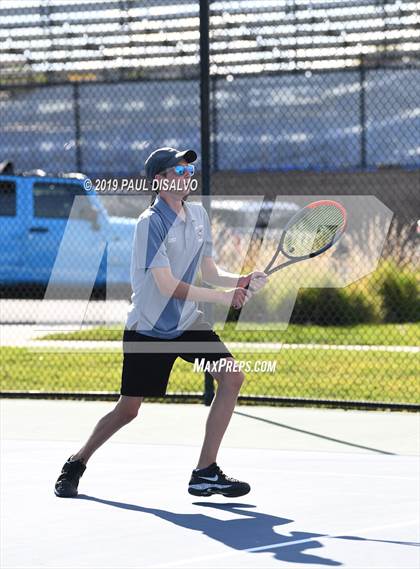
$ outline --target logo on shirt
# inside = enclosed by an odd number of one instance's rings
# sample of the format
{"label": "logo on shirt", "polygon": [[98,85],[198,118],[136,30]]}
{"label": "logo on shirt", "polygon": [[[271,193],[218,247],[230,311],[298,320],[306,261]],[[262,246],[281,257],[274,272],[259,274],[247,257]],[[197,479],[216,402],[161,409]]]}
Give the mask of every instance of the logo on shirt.
{"label": "logo on shirt", "polygon": [[204,226],[202,225],[196,225],[195,228],[198,241],[203,241],[204,235]]}

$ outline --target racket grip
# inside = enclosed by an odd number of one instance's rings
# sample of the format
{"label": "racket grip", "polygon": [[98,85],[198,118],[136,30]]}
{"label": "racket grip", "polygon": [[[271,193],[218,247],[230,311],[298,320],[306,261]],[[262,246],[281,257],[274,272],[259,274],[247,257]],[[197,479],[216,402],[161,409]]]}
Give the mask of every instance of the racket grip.
{"label": "racket grip", "polygon": [[[241,311],[243,307],[238,308],[234,307],[235,310],[237,311]],[[244,288],[245,290],[249,289],[249,284],[245,285],[247,286],[241,287]]]}

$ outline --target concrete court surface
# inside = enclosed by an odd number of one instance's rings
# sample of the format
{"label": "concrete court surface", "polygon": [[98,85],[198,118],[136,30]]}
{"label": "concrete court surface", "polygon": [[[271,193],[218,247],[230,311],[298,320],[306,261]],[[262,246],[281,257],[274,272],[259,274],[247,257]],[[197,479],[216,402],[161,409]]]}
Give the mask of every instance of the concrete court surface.
{"label": "concrete court surface", "polygon": [[190,470],[196,466],[208,409],[201,405],[143,403],[138,418],[117,433],[93,455],[81,480],[77,499],[60,499],[53,495],[53,486],[65,459],[79,448],[98,419],[113,408],[114,402],[44,401],[1,399],[2,568],[161,568],[326,567],[400,569],[419,568],[419,415],[410,413],[237,406],[217,460],[227,474],[251,483],[251,493],[235,500],[217,496],[200,499],[186,493]]}

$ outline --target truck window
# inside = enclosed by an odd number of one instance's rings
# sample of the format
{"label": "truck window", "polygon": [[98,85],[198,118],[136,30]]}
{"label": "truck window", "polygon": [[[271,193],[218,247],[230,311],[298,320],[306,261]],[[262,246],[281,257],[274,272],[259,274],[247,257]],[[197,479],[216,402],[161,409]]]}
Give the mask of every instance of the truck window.
{"label": "truck window", "polygon": [[0,216],[16,216],[16,183],[9,181],[0,181]]}
{"label": "truck window", "polygon": [[73,203],[74,197],[78,195],[87,195],[83,187],[75,184],[68,184],[44,182],[36,182],[33,187],[34,203],[34,216],[45,218],[62,218],[66,219],[69,217]]}

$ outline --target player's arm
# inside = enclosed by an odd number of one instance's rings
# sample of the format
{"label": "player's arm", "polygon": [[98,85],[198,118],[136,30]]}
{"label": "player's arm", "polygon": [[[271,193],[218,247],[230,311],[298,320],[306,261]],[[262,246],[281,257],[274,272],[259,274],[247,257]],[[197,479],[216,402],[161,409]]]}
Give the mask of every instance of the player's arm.
{"label": "player's arm", "polygon": [[234,284],[234,288],[230,290],[214,290],[189,284],[176,278],[169,267],[163,267],[161,268],[152,268],[151,270],[155,281],[161,294],[169,298],[175,298],[192,301],[201,302],[220,303],[228,306],[232,305],[236,308],[241,308],[252,295],[249,291]]}
{"label": "player's arm", "polygon": [[255,271],[245,275],[230,273],[218,267],[212,256],[204,256],[201,263],[201,271],[203,280],[212,285],[222,287],[240,287],[244,288],[250,286],[251,290],[255,292],[264,286],[267,280],[265,273],[259,271]]}

